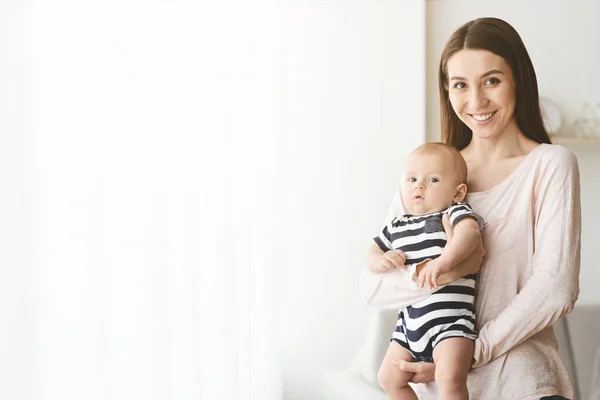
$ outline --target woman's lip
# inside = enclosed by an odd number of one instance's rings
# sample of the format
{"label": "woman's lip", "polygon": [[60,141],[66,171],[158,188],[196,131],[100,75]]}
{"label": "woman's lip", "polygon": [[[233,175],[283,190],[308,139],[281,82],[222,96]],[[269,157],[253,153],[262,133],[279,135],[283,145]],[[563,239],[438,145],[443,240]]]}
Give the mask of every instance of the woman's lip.
{"label": "woman's lip", "polygon": [[475,113],[468,113],[469,115],[474,116],[481,116],[494,113],[498,110],[494,110],[496,111],[483,112]]}
{"label": "woman's lip", "polygon": [[[484,125],[488,123],[494,118],[496,113],[497,113],[497,109],[496,111],[494,111],[486,113],[468,114],[472,119],[474,121],[478,124],[480,125]],[[474,116],[480,116],[487,115],[489,114],[493,114],[491,117],[486,120],[482,121],[481,120],[477,120]]]}

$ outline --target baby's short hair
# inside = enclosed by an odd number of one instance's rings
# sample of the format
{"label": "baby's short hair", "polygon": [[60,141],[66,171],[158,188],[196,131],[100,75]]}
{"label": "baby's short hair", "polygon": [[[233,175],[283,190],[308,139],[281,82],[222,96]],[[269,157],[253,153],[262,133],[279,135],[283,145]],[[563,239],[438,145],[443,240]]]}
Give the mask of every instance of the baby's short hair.
{"label": "baby's short hair", "polygon": [[458,150],[453,146],[440,142],[429,142],[431,143],[426,143],[416,148],[411,154],[430,154],[449,155],[452,159],[457,177],[460,183],[467,183],[467,165],[464,159]]}

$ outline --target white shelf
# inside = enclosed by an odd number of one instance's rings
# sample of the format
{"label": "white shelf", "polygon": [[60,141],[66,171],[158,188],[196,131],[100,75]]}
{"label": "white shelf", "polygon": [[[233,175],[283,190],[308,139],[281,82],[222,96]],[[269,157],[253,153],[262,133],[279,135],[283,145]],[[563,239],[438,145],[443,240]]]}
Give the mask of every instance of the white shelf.
{"label": "white shelf", "polygon": [[552,143],[559,144],[600,144],[600,137],[580,137],[558,136],[550,136]]}

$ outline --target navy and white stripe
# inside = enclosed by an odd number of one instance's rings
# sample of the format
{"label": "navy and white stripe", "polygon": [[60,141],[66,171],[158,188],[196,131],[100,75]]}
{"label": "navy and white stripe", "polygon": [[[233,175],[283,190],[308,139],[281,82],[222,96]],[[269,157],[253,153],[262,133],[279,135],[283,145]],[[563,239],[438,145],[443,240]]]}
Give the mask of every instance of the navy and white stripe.
{"label": "navy and white stripe", "polygon": [[407,257],[406,265],[420,263],[428,258],[432,259],[439,256],[446,244],[446,235],[443,229],[442,217],[445,213],[449,214],[453,229],[459,221],[466,217],[473,217],[478,223],[481,230],[483,226],[483,220],[475,213],[467,203],[456,203],[443,211],[422,216],[405,215],[399,218],[395,218],[385,226],[383,230],[374,240],[384,252],[394,249],[403,251]]}
{"label": "navy and white stripe", "polygon": [[433,361],[433,349],[441,340],[452,337],[463,337],[475,340],[477,336],[475,326],[475,310],[474,306],[475,284],[475,278],[473,274],[458,280],[429,295],[425,300],[407,307],[400,311],[395,331],[391,337],[410,352],[416,361]]}
{"label": "navy and white stripe", "polygon": [[[474,299],[476,274],[463,277],[431,294],[427,299],[400,310],[397,326],[391,338],[406,348],[417,361],[433,361],[433,348],[444,339],[452,337],[464,337],[474,340],[477,336],[475,329],[475,318]],[[426,260],[438,258],[446,244],[446,235],[443,229],[442,220],[443,214],[448,213],[452,227],[465,217],[475,218],[481,230],[483,223],[481,217],[474,213],[469,205],[464,203],[456,203],[441,212],[420,216],[405,215],[400,218],[394,218],[374,240],[383,251],[394,249],[402,250],[407,256],[406,265],[416,264]]]}

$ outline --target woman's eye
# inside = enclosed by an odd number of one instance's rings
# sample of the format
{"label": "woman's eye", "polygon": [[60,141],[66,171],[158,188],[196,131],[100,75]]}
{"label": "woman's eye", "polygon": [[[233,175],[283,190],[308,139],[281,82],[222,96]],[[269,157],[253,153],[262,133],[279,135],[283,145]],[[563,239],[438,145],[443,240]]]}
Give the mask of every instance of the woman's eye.
{"label": "woman's eye", "polygon": [[454,84],[454,88],[459,89],[464,89],[466,86],[467,85],[463,82],[458,82]]}
{"label": "woman's eye", "polygon": [[436,178],[433,177],[429,179],[430,182],[435,183],[439,182],[439,180],[440,179]]}
{"label": "woman's eye", "polygon": [[500,81],[498,78],[492,77],[485,81],[485,84],[492,85],[494,85],[501,82]]}

